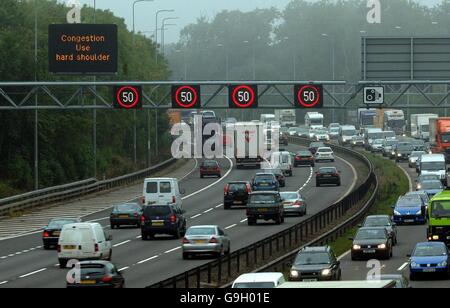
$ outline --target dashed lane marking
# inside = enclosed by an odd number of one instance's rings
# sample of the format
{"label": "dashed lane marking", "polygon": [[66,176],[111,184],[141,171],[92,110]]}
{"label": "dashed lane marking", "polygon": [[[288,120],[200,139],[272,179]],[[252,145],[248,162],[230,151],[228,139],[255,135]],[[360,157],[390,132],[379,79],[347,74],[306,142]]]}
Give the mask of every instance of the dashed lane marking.
{"label": "dashed lane marking", "polygon": [[154,256],[152,257],[138,262],[137,264],[142,264],[157,258],[160,256],[156,255],[158,256]]}
{"label": "dashed lane marking", "polygon": [[31,272],[30,273],[19,276],[19,278],[23,278],[28,277],[47,270],[47,268],[44,268],[39,270]]}

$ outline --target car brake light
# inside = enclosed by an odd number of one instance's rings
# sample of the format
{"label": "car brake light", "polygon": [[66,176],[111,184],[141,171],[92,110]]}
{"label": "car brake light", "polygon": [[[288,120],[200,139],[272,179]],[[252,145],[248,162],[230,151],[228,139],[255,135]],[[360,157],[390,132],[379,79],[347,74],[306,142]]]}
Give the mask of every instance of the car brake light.
{"label": "car brake light", "polygon": [[145,218],[143,214],[141,217],[141,222],[144,223],[145,222]]}
{"label": "car brake light", "polygon": [[61,253],[61,245],[57,245],[57,252],[60,253]]}
{"label": "car brake light", "polygon": [[145,197],[142,197],[141,199],[141,203],[144,204],[145,204],[146,200],[145,201]]}
{"label": "car brake light", "polygon": [[227,195],[229,191],[229,184],[226,184],[224,188],[224,194]]}
{"label": "car brake light", "polygon": [[302,203],[304,202],[298,201],[297,201],[292,205],[295,207],[299,207],[304,204]]}
{"label": "car brake light", "polygon": [[46,231],[43,232],[43,237],[45,238],[50,237],[50,234]]}
{"label": "car brake light", "polygon": [[208,242],[212,244],[217,244],[218,242],[218,240],[217,239],[213,237],[214,238],[210,238],[212,239]]}
{"label": "car brake light", "polygon": [[95,248],[94,246],[95,250],[95,252],[99,252],[99,248],[98,244],[95,244]]}
{"label": "car brake light", "polygon": [[248,194],[249,193],[250,195],[251,192],[251,188],[250,184],[246,184],[246,189]]}
{"label": "car brake light", "polygon": [[102,282],[104,283],[108,283],[112,282],[113,278],[114,277],[107,275],[109,276],[105,276],[102,278]]}
{"label": "car brake light", "polygon": [[170,218],[169,217],[171,223],[175,223],[177,219],[176,215],[171,215]]}
{"label": "car brake light", "polygon": [[182,244],[189,244],[190,242],[185,236],[182,240]]}
{"label": "car brake light", "polygon": [[172,198],[172,203],[175,204],[176,202],[176,198],[174,195]]}
{"label": "car brake light", "polygon": [[138,218],[136,217],[140,216],[136,213],[134,213],[134,217]]}

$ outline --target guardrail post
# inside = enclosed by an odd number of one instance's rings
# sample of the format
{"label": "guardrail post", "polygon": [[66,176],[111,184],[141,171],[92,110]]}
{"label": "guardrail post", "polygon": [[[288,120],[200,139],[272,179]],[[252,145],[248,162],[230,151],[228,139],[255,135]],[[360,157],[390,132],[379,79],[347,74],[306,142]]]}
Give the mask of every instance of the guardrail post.
{"label": "guardrail post", "polygon": [[283,232],[283,249],[286,250],[286,234],[287,233]]}
{"label": "guardrail post", "polygon": [[273,238],[271,237],[269,241],[269,255],[272,255],[273,253],[273,246],[272,241],[273,243]]}
{"label": "guardrail post", "polygon": [[189,275],[188,271],[186,272],[185,273],[185,288],[188,289],[189,287]]}
{"label": "guardrail post", "polygon": [[177,288],[177,279],[175,276],[173,279],[173,288]]}
{"label": "guardrail post", "polygon": [[200,284],[201,276],[200,268],[197,268],[197,286],[198,290],[200,288]]}
{"label": "guardrail post", "polygon": [[228,255],[227,258],[228,267],[228,271],[227,275],[228,274],[227,278],[231,277],[231,255]]}
{"label": "guardrail post", "polygon": [[218,263],[218,279],[217,284],[219,285],[221,283],[222,279],[222,263],[221,258],[219,258]]}
{"label": "guardrail post", "polygon": [[255,243],[254,252],[254,264],[257,264],[258,259],[257,256],[258,245],[256,244]]}
{"label": "guardrail post", "polygon": [[208,284],[211,284],[211,267],[210,263],[208,263],[207,270],[207,274]]}
{"label": "guardrail post", "polygon": [[280,249],[279,244],[279,238],[277,235],[276,240],[276,247],[278,253]]}
{"label": "guardrail post", "polygon": [[293,246],[292,245],[292,229],[290,229],[289,232],[289,247]]}
{"label": "guardrail post", "polygon": [[246,267],[249,267],[249,247],[247,247],[246,250]]}
{"label": "guardrail post", "polygon": [[265,240],[263,240],[261,247],[262,245],[262,259],[264,262],[265,258]]}
{"label": "guardrail post", "polygon": [[299,235],[298,237],[299,230],[298,225],[295,229],[295,244],[299,244],[298,243]]}
{"label": "guardrail post", "polygon": [[240,256],[241,254],[239,249],[237,252],[237,272],[240,273]]}

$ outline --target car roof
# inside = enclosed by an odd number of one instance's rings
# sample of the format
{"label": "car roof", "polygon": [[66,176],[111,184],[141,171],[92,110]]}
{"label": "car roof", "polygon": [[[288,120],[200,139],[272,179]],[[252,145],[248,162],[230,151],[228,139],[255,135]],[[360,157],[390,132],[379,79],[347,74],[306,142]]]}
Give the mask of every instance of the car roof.
{"label": "car roof", "polygon": [[111,262],[102,260],[92,260],[90,261],[80,261],[79,264],[82,265],[92,265],[96,264],[103,265],[107,265],[112,264]]}
{"label": "car roof", "polygon": [[85,228],[90,228],[94,226],[102,226],[98,223],[92,222],[82,222],[78,223],[68,224],[64,226],[64,229],[68,229]]}
{"label": "car roof", "polygon": [[386,228],[384,227],[362,227],[357,231],[366,230],[386,230]]}
{"label": "car roof", "polygon": [[250,182],[246,181],[230,181],[232,182],[228,182],[228,184],[247,184]]}
{"label": "car roof", "polygon": [[445,162],[445,158],[443,154],[428,154],[426,155],[422,155],[421,160],[421,162]]}
{"label": "car roof", "polygon": [[282,273],[277,273],[273,272],[275,273],[250,273],[244,274],[238,277],[234,282],[235,283],[249,283],[253,282],[270,281],[276,281],[284,277]]}
{"label": "car roof", "polygon": [[219,226],[215,225],[196,225],[198,226],[193,226],[189,227],[189,229],[193,229],[206,228],[219,228]]}
{"label": "car roof", "polygon": [[306,247],[299,252],[327,252],[331,249],[330,248],[329,246],[309,246],[311,247]]}
{"label": "car roof", "polygon": [[366,219],[371,218],[390,218],[390,216],[388,215],[370,215],[366,217]]}
{"label": "car roof", "polygon": [[431,242],[421,242],[416,244],[416,247],[421,246],[446,246],[445,243],[441,242],[435,242],[429,241]]}
{"label": "car roof", "polygon": [[257,192],[253,192],[249,195],[277,195],[280,193],[276,191],[259,191]]}
{"label": "car roof", "polygon": [[177,181],[177,179],[175,178],[146,178],[145,181]]}
{"label": "car roof", "polygon": [[255,176],[269,175],[273,176],[275,174],[271,173],[256,173]]}

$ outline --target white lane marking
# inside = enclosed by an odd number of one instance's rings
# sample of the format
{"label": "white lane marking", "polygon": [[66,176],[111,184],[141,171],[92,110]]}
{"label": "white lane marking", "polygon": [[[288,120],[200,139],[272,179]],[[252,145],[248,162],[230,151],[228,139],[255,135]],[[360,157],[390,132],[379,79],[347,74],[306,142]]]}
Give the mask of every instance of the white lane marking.
{"label": "white lane marking", "polygon": [[241,223],[247,222],[248,219],[247,218],[242,220],[239,222]]}
{"label": "white lane marking", "polygon": [[407,178],[408,179],[409,187],[409,191],[413,191],[413,184],[412,179],[406,170],[400,165],[397,166],[403,171],[403,172]]}
{"label": "white lane marking", "polygon": [[157,255],[152,257],[138,262],[137,264],[142,264],[157,258],[160,256]]}
{"label": "white lane marking", "polygon": [[142,235],[140,235],[135,238],[137,239],[141,239],[142,237]]}
{"label": "white lane marking", "polygon": [[218,204],[220,205],[215,206],[215,208],[219,208],[223,206],[223,204]]}
{"label": "white lane marking", "polygon": [[117,247],[124,245],[130,242],[131,242],[131,240],[128,240],[124,241],[120,243],[113,245],[114,248]]}
{"label": "white lane marking", "polygon": [[31,250],[23,250],[22,253],[27,253]]}
{"label": "white lane marking", "polygon": [[190,219],[194,219],[199,217],[203,215],[202,214],[198,214],[196,215],[195,215],[191,217],[190,218]]}
{"label": "white lane marking", "polygon": [[229,226],[224,228],[226,230],[233,228],[237,226],[237,224],[234,224]]}
{"label": "white lane marking", "polygon": [[19,278],[23,278],[28,277],[35,274],[42,272],[47,270],[47,268],[44,268],[39,270],[26,274],[25,274],[21,276],[19,276]]}
{"label": "white lane marking", "polygon": [[23,253],[19,252],[16,252],[15,255],[21,255]]}
{"label": "white lane marking", "polygon": [[198,159],[195,159],[195,165],[193,169],[188,173],[180,179],[178,180],[180,181],[184,180],[186,178],[190,175],[197,170],[198,164]]}
{"label": "white lane marking", "polygon": [[409,262],[405,262],[404,264],[397,269],[397,271],[403,271],[409,264]]}
{"label": "white lane marking", "polygon": [[0,281],[0,285],[3,285],[8,283],[8,281],[2,281],[1,283]]}
{"label": "white lane marking", "polygon": [[213,208],[211,208],[207,210],[202,213],[204,214],[208,213],[213,210]]}
{"label": "white lane marking", "polygon": [[15,254],[12,254],[8,255],[8,257],[13,257],[14,255]]}
{"label": "white lane marking", "polygon": [[2,256],[0,259],[5,259],[9,256]]}
{"label": "white lane marking", "polygon": [[[33,231],[13,236],[5,237],[4,238],[0,238],[0,241],[2,241],[19,238],[28,236],[38,234],[42,232],[41,230],[36,230],[38,231]],[[92,216],[105,211],[112,208],[112,206],[93,212],[79,217],[82,219],[89,216]],[[94,219],[96,220],[91,220],[88,222],[96,222],[104,220],[109,219],[109,217],[105,217],[106,218]],[[130,200],[124,202],[122,203],[132,202],[132,201],[140,198],[142,196],[136,196],[136,197]],[[195,171],[195,169],[193,169],[186,175],[182,178],[185,178]],[[196,159],[196,168],[198,164],[198,163]],[[226,177],[228,174],[227,172]],[[38,228],[41,229],[41,227]],[[231,171],[232,167],[230,170]]]}
{"label": "white lane marking", "polygon": [[302,187],[300,188],[299,188],[298,192],[302,191],[305,187],[306,189],[306,187],[312,179],[314,172],[314,170],[311,166],[310,169],[310,173],[309,177]]}
{"label": "white lane marking", "polygon": [[339,262],[341,260],[351,253],[351,250],[349,250],[347,251],[337,258]]}
{"label": "white lane marking", "polygon": [[128,267],[125,267],[117,270],[120,272],[122,272],[130,268],[131,267],[126,266]]}
{"label": "white lane marking", "polygon": [[357,171],[356,170],[353,165],[344,159],[340,157],[336,156],[338,159],[342,161],[350,167],[354,175],[352,184],[346,193],[338,200],[335,202],[337,203],[343,200],[346,196],[352,192],[357,183],[358,177]]}
{"label": "white lane marking", "polygon": [[179,247],[177,247],[173,249],[169,250],[163,253],[167,254],[178,250],[182,248],[180,245]]}
{"label": "white lane marking", "polygon": [[206,190],[207,190],[221,182],[226,179],[231,172],[232,172],[234,165],[232,161],[229,157],[225,156],[225,158],[229,161],[230,165],[230,167],[228,171],[227,171],[223,177],[218,180],[207,186],[189,195],[182,198],[182,200],[185,200],[199,194]]}

